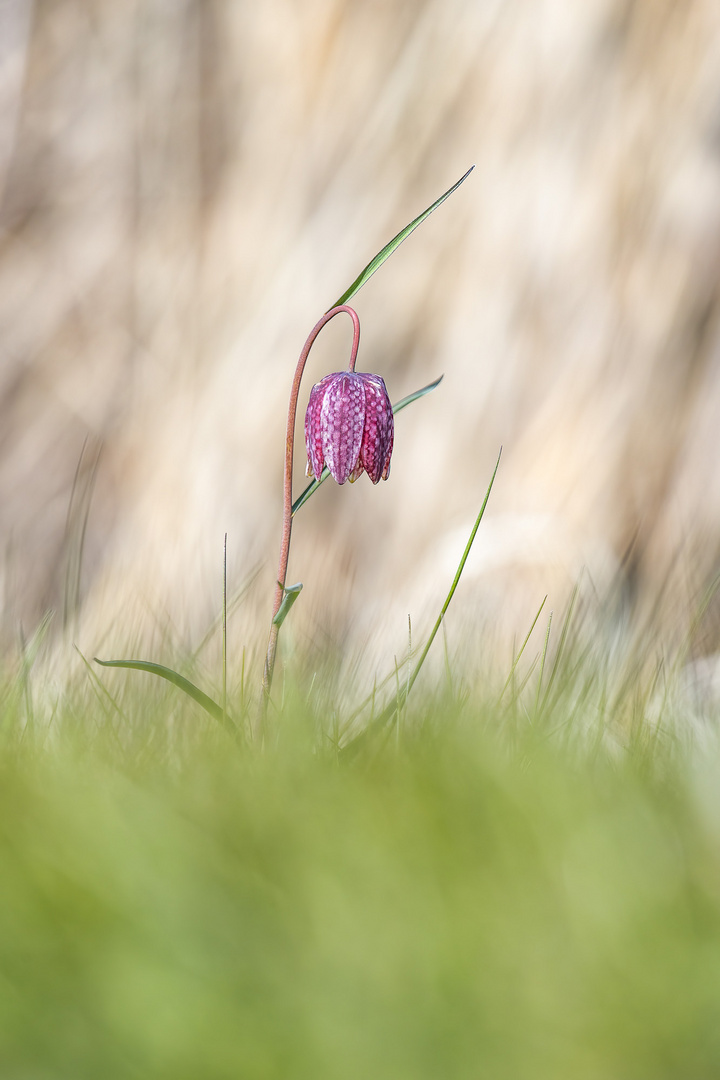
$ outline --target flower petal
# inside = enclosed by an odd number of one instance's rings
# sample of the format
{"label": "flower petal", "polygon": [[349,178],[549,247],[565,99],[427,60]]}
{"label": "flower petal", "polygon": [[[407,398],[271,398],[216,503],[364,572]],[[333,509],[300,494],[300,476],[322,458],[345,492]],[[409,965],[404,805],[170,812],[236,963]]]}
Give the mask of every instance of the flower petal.
{"label": "flower petal", "polygon": [[365,392],[365,421],[360,456],[362,464],[373,484],[377,484],[381,478],[386,479],[389,471],[394,435],[394,424],[392,408],[383,379],[379,376],[363,373],[359,376],[363,381]]}
{"label": "flower petal", "polygon": [[325,462],[323,453],[321,419],[320,419],[322,403],[329,383],[335,376],[329,375],[313,386],[309,398],[305,419],[305,436],[308,465],[306,475],[320,479]]}
{"label": "flower petal", "polygon": [[322,446],[327,466],[338,484],[344,484],[357,465],[362,441],[365,413],[365,395],[361,378],[353,372],[338,372],[332,376],[322,402],[320,417],[322,436]]}
{"label": "flower petal", "polygon": [[364,467],[359,457],[357,464],[351,473],[349,477],[349,482],[353,483],[361,476],[364,471]]}
{"label": "flower petal", "polygon": [[391,459],[394,441],[394,432],[391,432],[389,445],[386,454],[383,466],[381,477],[383,480],[387,480],[390,472]]}

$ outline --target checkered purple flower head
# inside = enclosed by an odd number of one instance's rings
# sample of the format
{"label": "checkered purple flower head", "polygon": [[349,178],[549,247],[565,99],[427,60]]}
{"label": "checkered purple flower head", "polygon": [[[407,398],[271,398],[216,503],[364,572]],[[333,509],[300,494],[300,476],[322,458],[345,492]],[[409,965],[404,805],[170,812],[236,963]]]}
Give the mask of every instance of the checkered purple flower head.
{"label": "checkered purple flower head", "polygon": [[329,374],[312,388],[305,417],[305,435],[308,460],[307,475],[320,478],[325,464],[338,484],[356,480],[365,470],[374,484],[388,478],[394,438],[394,424],[392,408],[383,379],[375,374],[345,371]]}

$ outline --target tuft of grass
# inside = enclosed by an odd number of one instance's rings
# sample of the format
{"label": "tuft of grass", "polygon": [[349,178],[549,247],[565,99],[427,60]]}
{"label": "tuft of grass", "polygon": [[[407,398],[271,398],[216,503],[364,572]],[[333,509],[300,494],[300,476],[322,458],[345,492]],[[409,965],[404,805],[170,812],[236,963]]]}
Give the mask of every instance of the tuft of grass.
{"label": "tuft of grass", "polygon": [[[408,697],[392,724],[362,742],[352,760],[339,753],[350,711],[314,681],[285,679],[282,708],[262,743],[238,743],[189,699],[150,683],[82,681],[53,699],[26,664],[0,688],[0,1059],[3,1077],[102,1078],[419,1078],[491,1076],[500,1080],[705,1077],[720,1072],[720,798],[717,742],[706,737],[700,754],[690,707],[615,643],[604,652],[569,612],[556,649],[538,624],[544,679],[528,644],[506,688],[476,685],[469,663],[445,656],[451,676]],[[704,713],[705,736],[719,716]]]}

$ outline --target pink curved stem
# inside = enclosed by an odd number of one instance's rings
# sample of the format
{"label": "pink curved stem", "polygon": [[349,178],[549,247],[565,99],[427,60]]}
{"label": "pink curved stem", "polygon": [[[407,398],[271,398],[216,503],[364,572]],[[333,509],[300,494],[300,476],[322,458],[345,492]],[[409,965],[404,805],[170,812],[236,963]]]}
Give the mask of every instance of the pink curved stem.
{"label": "pink curved stem", "polygon": [[[320,331],[333,317],[344,311],[352,318],[354,329],[352,348],[348,369],[354,371],[359,345],[360,325],[357,313],[346,304],[330,309],[317,323],[308,336],[298,361],[292,386],[289,403],[286,439],[284,485],[283,527],[279,566],[275,589],[272,618],[276,616],[282,602],[285,586],[292,528],[292,478],[296,416],[300,385],[308,355]],[[266,707],[271,689],[279,627],[272,621],[270,631],[262,681],[264,706]]]}

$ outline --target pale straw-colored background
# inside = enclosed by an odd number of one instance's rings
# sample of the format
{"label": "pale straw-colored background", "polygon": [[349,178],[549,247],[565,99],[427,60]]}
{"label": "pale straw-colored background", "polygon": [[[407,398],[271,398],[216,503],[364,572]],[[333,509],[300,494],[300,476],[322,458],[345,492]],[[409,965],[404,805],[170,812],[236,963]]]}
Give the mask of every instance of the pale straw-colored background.
{"label": "pale straw-colored background", "polygon": [[[505,448],[497,484],[447,630],[481,627],[502,644],[524,633],[544,593],[558,612],[574,582],[646,607],[663,591],[670,624],[692,605],[718,565],[720,546],[720,7],[716,0],[367,0],[233,0],[0,0],[0,521],[3,641],[8,646],[54,608],[56,641],[100,654],[161,651],[168,628],[187,649],[195,646],[219,607],[223,533],[228,530],[229,591],[257,575],[231,619],[231,655],[263,648],[276,569],[286,402],[298,352],[311,326],[385,242],[474,163],[477,168],[459,191],[409,239],[354,300],[364,328],[358,369],[381,373],[394,401],[445,372],[442,387],[398,417],[392,475],[386,484],[326,485],[297,518],[289,579],[306,583],[291,620],[295,645],[334,645],[365,658],[369,672],[405,648],[408,611],[420,635],[441,604],[502,444]],[[325,332],[311,358],[300,410],[313,381],[347,363],[351,325],[339,317]],[[303,454],[297,453],[296,491],[302,482]]]}

